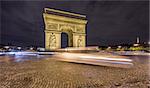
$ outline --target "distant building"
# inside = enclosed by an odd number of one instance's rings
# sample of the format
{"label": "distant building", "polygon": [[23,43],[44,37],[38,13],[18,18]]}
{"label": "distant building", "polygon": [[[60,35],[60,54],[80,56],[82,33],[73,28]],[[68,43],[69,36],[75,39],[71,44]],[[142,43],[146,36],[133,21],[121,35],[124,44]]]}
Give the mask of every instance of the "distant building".
{"label": "distant building", "polygon": [[137,37],[135,45],[134,43],[133,46],[139,46],[140,45],[140,41],[139,37]]}

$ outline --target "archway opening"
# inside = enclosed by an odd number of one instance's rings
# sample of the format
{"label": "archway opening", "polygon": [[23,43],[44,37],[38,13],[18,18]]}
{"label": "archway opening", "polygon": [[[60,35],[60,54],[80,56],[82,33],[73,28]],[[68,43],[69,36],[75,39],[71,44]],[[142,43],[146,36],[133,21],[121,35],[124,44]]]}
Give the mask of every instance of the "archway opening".
{"label": "archway opening", "polygon": [[61,48],[65,48],[68,47],[69,44],[68,39],[69,41],[68,37],[68,34],[64,32],[62,32],[61,35]]}

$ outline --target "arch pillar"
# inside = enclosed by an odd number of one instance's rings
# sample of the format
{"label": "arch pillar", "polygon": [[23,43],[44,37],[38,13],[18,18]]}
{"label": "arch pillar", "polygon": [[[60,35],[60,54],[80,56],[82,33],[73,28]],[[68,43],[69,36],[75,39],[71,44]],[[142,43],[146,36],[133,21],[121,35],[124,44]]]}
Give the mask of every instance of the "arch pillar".
{"label": "arch pillar", "polygon": [[73,33],[73,47],[85,47],[86,45],[86,35],[85,34]]}
{"label": "arch pillar", "polygon": [[60,48],[61,48],[61,32],[51,31],[45,31],[45,48],[48,50],[54,50]]}

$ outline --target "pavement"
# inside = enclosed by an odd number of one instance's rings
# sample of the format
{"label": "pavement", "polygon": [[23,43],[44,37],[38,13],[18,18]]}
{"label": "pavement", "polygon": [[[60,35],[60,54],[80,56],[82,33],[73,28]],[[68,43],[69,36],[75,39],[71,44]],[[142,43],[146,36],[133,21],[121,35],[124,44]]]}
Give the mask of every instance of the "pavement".
{"label": "pavement", "polygon": [[[134,67],[130,68],[119,68],[103,66],[91,65],[85,64],[81,64],[65,62],[56,60],[56,57],[46,56],[37,57],[37,56],[33,57],[29,56],[28,57],[0,56],[1,61],[0,64],[0,88],[149,88],[150,86],[150,82],[149,69],[150,65],[149,60],[150,62],[149,57],[138,56],[134,56],[130,57],[134,60]],[[13,61],[20,58],[21,60],[23,57],[24,61],[17,61],[19,62]]]}

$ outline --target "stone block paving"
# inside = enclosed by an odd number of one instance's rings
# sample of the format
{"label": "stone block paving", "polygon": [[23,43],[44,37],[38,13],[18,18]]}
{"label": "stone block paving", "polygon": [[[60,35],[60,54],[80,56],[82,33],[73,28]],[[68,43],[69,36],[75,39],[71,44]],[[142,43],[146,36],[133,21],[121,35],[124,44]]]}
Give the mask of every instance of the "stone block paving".
{"label": "stone block paving", "polygon": [[129,69],[123,68],[116,68],[112,67],[98,66],[82,64],[63,62],[55,60],[55,58],[48,58],[46,59],[35,61],[28,61],[22,62],[16,63],[18,62],[4,63],[0,63],[0,88],[149,88],[150,84],[150,79],[148,75],[149,74],[148,69],[148,65],[150,64],[143,64],[135,63],[135,67]]}

